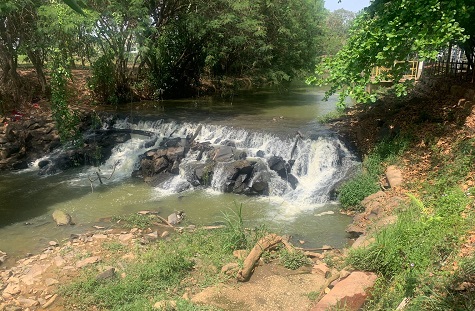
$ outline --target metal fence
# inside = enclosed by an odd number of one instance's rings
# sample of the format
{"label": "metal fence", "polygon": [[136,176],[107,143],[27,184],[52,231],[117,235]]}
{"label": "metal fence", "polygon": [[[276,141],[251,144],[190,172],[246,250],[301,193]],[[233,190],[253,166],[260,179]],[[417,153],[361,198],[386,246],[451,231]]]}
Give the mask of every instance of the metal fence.
{"label": "metal fence", "polygon": [[435,61],[431,62],[427,62],[424,66],[423,72],[424,76],[436,76],[451,77],[459,79],[465,81],[474,81],[475,77],[475,72],[473,68],[468,61],[449,62],[445,61]]}

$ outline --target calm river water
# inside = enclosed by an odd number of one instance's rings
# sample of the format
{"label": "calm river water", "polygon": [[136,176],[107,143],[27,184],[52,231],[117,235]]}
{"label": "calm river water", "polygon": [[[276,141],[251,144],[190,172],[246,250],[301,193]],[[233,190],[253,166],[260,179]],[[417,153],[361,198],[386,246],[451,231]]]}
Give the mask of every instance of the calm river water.
{"label": "calm river water", "polygon": [[[165,125],[177,132],[203,124],[204,131],[197,139],[214,142],[218,136],[241,141],[251,155],[259,149],[284,157],[289,153],[297,131],[311,138],[303,141],[298,150],[302,162],[298,169],[299,187],[295,190],[274,190],[269,197],[247,197],[242,195],[224,194],[215,189],[191,189],[177,194],[174,187],[151,188],[142,181],[130,178],[130,173],[137,164],[139,155],[143,152],[139,138],[134,138],[126,145],[117,147],[112,157],[102,168],[106,172],[114,161],[120,161],[118,171],[110,181],[92,191],[87,176],[93,173],[93,168],[81,168],[46,177],[39,177],[34,166],[24,171],[0,173],[0,250],[8,253],[12,259],[45,248],[49,240],[64,240],[71,234],[92,230],[94,224],[111,225],[100,221],[110,216],[134,213],[143,210],[158,210],[163,217],[176,210],[185,210],[187,223],[202,225],[216,224],[223,221],[223,212],[229,212],[242,204],[245,226],[252,227],[262,224],[282,234],[289,234],[296,240],[306,240],[305,247],[319,247],[325,244],[340,248],[346,244],[345,228],[352,219],[338,213],[338,203],[328,199],[328,186],[337,177],[343,179],[342,166],[334,167],[323,160],[333,158],[331,147],[337,144],[334,135],[316,121],[317,117],[334,111],[336,98],[323,102],[323,91],[315,88],[302,87],[283,92],[268,90],[244,92],[227,99],[220,98],[136,103],[122,107],[118,113],[123,119],[122,126],[146,130],[153,130]],[[75,226],[57,227],[50,214],[58,208],[72,215]],[[356,160],[347,154],[345,158],[346,166],[356,165]]]}

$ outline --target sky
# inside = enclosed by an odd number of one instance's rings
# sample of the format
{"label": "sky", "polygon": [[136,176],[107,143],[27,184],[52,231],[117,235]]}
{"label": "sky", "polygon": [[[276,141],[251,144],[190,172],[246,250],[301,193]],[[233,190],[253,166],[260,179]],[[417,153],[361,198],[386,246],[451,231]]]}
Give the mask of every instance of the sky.
{"label": "sky", "polygon": [[364,8],[365,7],[369,6],[370,0],[341,0],[340,4],[338,1],[340,0],[325,0],[325,6],[328,10],[332,11],[343,8],[349,11],[357,12]]}

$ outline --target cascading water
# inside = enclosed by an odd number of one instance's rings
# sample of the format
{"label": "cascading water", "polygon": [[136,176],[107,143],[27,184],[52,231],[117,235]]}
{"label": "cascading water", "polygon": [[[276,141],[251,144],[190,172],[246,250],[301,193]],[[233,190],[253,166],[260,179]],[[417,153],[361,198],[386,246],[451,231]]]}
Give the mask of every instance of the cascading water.
{"label": "cascading water", "polygon": [[[158,212],[164,217],[177,210],[185,210],[187,223],[199,225],[211,225],[223,222],[223,213],[231,213],[241,204],[245,225],[250,228],[263,225],[274,232],[293,236],[295,241],[306,240],[305,247],[320,247],[325,244],[341,248],[346,242],[345,227],[351,222],[350,218],[337,212],[338,207],[330,192],[350,173],[357,163],[342,143],[317,122],[316,118],[334,110],[336,98],[327,102],[320,101],[324,95],[322,90],[304,88],[291,90],[291,94],[278,94],[272,91],[260,96],[242,94],[232,102],[201,100],[197,102],[179,101],[163,101],[158,104],[164,109],[156,110],[157,103],[136,103],[117,112],[128,116],[130,120],[111,117],[104,128],[92,132],[84,141],[85,150],[59,150],[33,163],[30,169],[17,172],[0,172],[0,208],[2,216],[0,220],[0,250],[7,252],[11,258],[44,248],[50,240],[60,241],[68,238],[70,234],[78,234],[90,230],[95,225],[108,227],[114,225],[107,220],[112,216],[128,215],[147,210]],[[169,173],[156,183],[148,183],[133,177],[141,169],[143,160],[153,149],[160,150],[165,140],[185,142],[196,134],[194,142]],[[76,225],[57,227],[50,216],[57,209],[70,213]],[[232,186],[229,180],[230,170],[244,166],[244,162],[251,163],[252,172],[247,175],[238,173]],[[185,120],[192,123],[137,121],[142,118]],[[207,170],[212,165],[212,175],[203,174],[198,184],[194,179],[198,169]],[[231,151],[232,156],[238,159],[220,159],[218,152]],[[271,169],[280,156],[284,171]],[[197,149],[192,147],[197,143],[205,147],[211,148]],[[297,129],[302,132],[303,136],[297,139]],[[104,164],[98,167],[93,167],[99,160]],[[102,177],[103,185],[97,178],[98,173]],[[116,120],[111,131],[110,123]],[[249,187],[255,192],[246,192]],[[261,195],[256,189],[263,190]]]}
{"label": "cascading water", "polygon": [[[147,151],[158,147],[163,138],[189,137],[196,133],[195,142],[208,143],[213,146],[218,146],[230,144],[237,150],[243,150],[249,159],[261,159],[264,164],[270,157],[280,157],[289,162],[293,161],[289,174],[293,175],[297,180],[295,187],[269,168],[267,172],[270,176],[269,196],[261,199],[270,200],[274,205],[282,207],[279,215],[291,216],[303,211],[311,210],[320,204],[329,203],[331,192],[339,182],[346,177],[356,163],[355,159],[339,139],[329,136],[312,139],[304,138],[299,135],[283,139],[271,134],[253,132],[224,126],[199,124],[156,121],[146,121],[135,123],[131,123],[126,120],[121,120],[115,123],[114,128],[119,129],[128,129],[154,133],[158,139],[151,138],[153,146],[141,137],[134,137],[130,140],[115,147],[112,155],[100,169],[104,173],[112,171],[112,166],[116,165],[115,180],[130,176],[138,167],[139,157]],[[190,172],[185,168],[192,163],[205,163],[211,160],[205,156],[197,160],[197,153],[189,151],[180,164],[180,174],[161,184],[157,189],[160,195],[173,193],[194,188],[188,181]],[[211,188],[217,193],[222,192],[227,178],[225,165],[217,162],[210,182]]]}

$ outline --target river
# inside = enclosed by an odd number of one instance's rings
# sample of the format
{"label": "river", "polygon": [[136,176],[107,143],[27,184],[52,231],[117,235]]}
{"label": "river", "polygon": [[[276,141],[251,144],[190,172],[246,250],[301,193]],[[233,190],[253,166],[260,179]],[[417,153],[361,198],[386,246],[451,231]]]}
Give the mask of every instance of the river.
{"label": "river", "polygon": [[[52,240],[60,241],[68,238],[71,234],[93,230],[92,225],[111,226],[102,219],[117,215],[135,213],[142,210],[159,211],[163,217],[176,210],[183,210],[186,214],[186,224],[209,225],[223,222],[225,213],[231,213],[241,206],[246,227],[264,226],[281,234],[291,234],[293,241],[305,241],[304,247],[320,247],[324,244],[342,248],[346,243],[345,227],[351,222],[351,218],[338,213],[338,201],[332,200],[330,192],[336,184],[348,176],[357,164],[356,159],[346,147],[331,131],[317,122],[317,118],[334,110],[337,98],[333,97],[327,102],[322,101],[324,90],[308,87],[297,87],[286,91],[264,90],[244,92],[229,98],[210,98],[153,102],[144,102],[126,105],[115,111],[119,116],[116,127],[150,131],[162,136],[183,136],[195,131],[200,124],[202,129],[196,140],[217,144],[224,140],[232,140],[252,158],[260,151],[268,155],[277,155],[288,159],[292,146],[296,146],[292,171],[300,182],[294,190],[277,178],[273,179],[269,195],[261,197],[222,193],[218,184],[218,172],[213,177],[216,186],[206,189],[187,187],[185,191],[178,192],[186,182],[180,175],[161,187],[151,187],[140,180],[131,178],[131,173],[137,166],[139,155],[148,150],[144,145],[144,138],[137,135],[126,143],[116,146],[110,159],[99,168],[104,175],[108,175],[114,164],[118,163],[112,178],[92,188],[88,176],[93,176],[98,168],[87,167],[74,169],[51,176],[39,177],[34,162],[28,170],[0,173],[0,250],[8,253],[11,258],[21,257],[27,253],[41,250]],[[58,228],[50,216],[56,208],[70,213],[76,225]],[[297,145],[294,140],[298,131],[305,137]]]}

